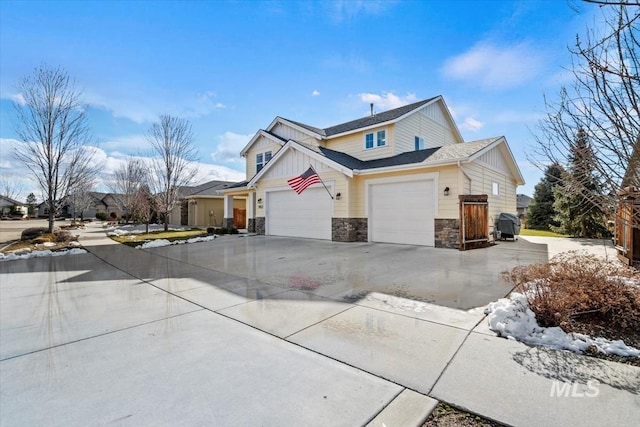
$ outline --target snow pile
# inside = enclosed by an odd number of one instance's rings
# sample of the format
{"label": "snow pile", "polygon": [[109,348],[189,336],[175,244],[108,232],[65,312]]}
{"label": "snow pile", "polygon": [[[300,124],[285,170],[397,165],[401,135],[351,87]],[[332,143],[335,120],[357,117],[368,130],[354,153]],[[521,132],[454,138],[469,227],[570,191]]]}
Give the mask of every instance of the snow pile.
{"label": "snow pile", "polygon": [[0,261],[10,261],[22,259],[38,258],[43,257],[58,256],[71,255],[75,255],[87,253],[87,251],[83,249],[78,248],[74,248],[69,250],[53,251],[50,250],[36,251],[25,253],[12,253],[4,254],[0,253]]}
{"label": "snow pile", "polygon": [[145,249],[161,247],[173,245],[186,244],[196,243],[201,242],[206,242],[214,240],[218,236],[214,235],[207,236],[201,237],[196,237],[185,240],[177,240],[171,241],[164,239],[151,240],[135,247],[137,249]]}
{"label": "snow pile", "polygon": [[509,298],[504,298],[489,304],[487,309],[489,328],[501,336],[531,345],[538,345],[560,350],[568,350],[581,353],[594,345],[600,352],[622,356],[640,356],[640,350],[626,345],[621,339],[613,341],[602,338],[592,338],[586,335],[577,333],[566,333],[559,327],[542,327],[538,325],[533,311],[529,308],[526,295],[513,292]]}
{"label": "snow pile", "polygon": [[[146,233],[146,226],[123,225],[116,227],[112,226],[107,228],[107,236],[121,236],[138,234],[142,234]],[[149,232],[155,231],[164,230],[164,226],[161,224],[149,224]],[[186,230],[182,227],[169,227],[168,230],[171,231],[183,231]]]}

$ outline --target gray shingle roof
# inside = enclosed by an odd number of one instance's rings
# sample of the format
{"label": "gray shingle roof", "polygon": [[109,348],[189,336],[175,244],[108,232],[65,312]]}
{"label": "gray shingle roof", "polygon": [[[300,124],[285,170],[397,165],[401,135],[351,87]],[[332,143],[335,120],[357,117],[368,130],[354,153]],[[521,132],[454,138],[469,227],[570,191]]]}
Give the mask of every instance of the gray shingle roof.
{"label": "gray shingle roof", "polygon": [[383,123],[394,120],[432,101],[437,97],[432,98],[420,101],[397,108],[361,118],[333,126],[328,127],[323,129],[315,127],[299,122],[287,119],[288,122],[292,123],[324,137],[328,137],[339,134]]}
{"label": "gray shingle roof", "polygon": [[440,148],[434,155],[429,157],[427,163],[445,162],[448,161],[462,159],[466,159],[502,137],[495,137],[476,141],[446,145]]}
{"label": "gray shingle roof", "polygon": [[329,159],[351,169],[363,170],[370,169],[421,163],[440,149],[438,148],[432,148],[421,150],[403,153],[390,157],[365,161],[356,158],[344,153],[328,149],[323,147],[319,147],[320,153]]}
{"label": "gray shingle roof", "polygon": [[196,186],[190,187],[182,187],[180,190],[182,198],[183,197],[198,195],[200,196],[211,195],[218,195],[217,191],[223,189],[228,188],[232,186],[237,184],[236,182],[226,181],[213,180]]}

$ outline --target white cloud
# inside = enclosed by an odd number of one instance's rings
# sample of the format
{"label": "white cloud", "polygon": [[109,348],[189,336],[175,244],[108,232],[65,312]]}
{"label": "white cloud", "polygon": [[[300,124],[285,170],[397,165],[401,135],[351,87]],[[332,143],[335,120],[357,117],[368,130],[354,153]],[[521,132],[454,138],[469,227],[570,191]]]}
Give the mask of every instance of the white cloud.
{"label": "white cloud", "polygon": [[11,98],[12,100],[20,105],[25,106],[26,104],[26,100],[21,92],[17,94],[11,95]]}
{"label": "white cloud", "polygon": [[448,59],[440,71],[446,77],[491,89],[505,89],[522,85],[539,74],[543,64],[543,59],[539,52],[528,43],[521,43],[516,45],[503,47],[484,42],[480,42],[466,52]]}
{"label": "white cloud", "polygon": [[199,184],[213,180],[217,180],[232,181],[236,182],[245,180],[246,176],[245,172],[238,171],[224,166],[198,162],[197,167],[198,172],[194,180],[194,184]]}
{"label": "white cloud", "polygon": [[374,105],[374,111],[379,112],[396,108],[418,101],[418,100],[415,94],[409,93],[403,97],[398,96],[391,92],[382,92],[382,95],[370,93],[362,93],[358,95],[361,101],[368,104],[373,103]]}
{"label": "white cloud", "polygon": [[151,147],[146,135],[142,134],[134,134],[132,135],[125,135],[116,137],[100,143],[100,147],[102,148],[113,156],[118,157],[122,156],[124,152],[130,153],[136,151],[139,153],[147,152]]}
{"label": "white cloud", "polygon": [[244,165],[245,161],[242,157],[239,156],[239,153],[251,139],[255,134],[243,135],[227,131],[224,134],[217,137],[218,143],[215,151],[210,155],[215,162],[232,163],[236,163]]}
{"label": "white cloud", "polygon": [[312,95],[313,96],[319,96],[320,94],[321,93],[317,90],[313,90]]}
{"label": "white cloud", "polygon": [[[23,143],[14,139],[0,138],[3,156],[0,162],[0,175],[4,179],[15,181],[22,191],[17,200],[25,200],[27,195],[32,192],[37,196],[39,200],[43,200],[42,193],[32,173],[21,163],[12,157],[13,150]],[[125,162],[128,157],[119,152],[108,153],[99,147],[88,146],[84,148],[93,152],[92,164],[99,169],[95,190],[99,191],[108,192],[114,172]],[[241,181],[245,179],[245,172],[233,169],[225,166],[200,162],[192,162],[198,171],[193,183],[196,185],[213,180]],[[234,136],[241,140],[243,136],[227,132],[227,140],[234,140]],[[150,164],[150,157],[133,156],[140,159]],[[240,151],[241,147],[235,149],[235,156]],[[244,159],[242,159],[241,169],[244,169]]]}
{"label": "white cloud", "polygon": [[461,130],[465,130],[474,132],[480,130],[484,125],[484,123],[478,120],[473,117],[467,117],[460,126]]}

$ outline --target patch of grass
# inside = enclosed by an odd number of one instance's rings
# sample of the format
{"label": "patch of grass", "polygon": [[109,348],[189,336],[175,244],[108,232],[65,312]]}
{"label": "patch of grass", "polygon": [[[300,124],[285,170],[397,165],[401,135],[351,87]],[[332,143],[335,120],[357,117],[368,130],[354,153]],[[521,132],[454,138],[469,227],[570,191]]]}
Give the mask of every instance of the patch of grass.
{"label": "patch of grass", "polygon": [[535,313],[538,323],[544,327],[558,326],[568,333],[575,332],[615,340],[621,339],[628,345],[640,348],[640,289],[637,285],[640,281],[640,272],[615,261],[610,261],[582,252],[573,251],[557,255],[548,263],[519,266],[504,274],[505,279],[519,291],[526,294],[530,309]]}
{"label": "patch of grass", "polygon": [[118,236],[110,236],[114,241],[131,246],[136,246],[145,242],[153,240],[164,239],[169,241],[184,240],[195,237],[204,236],[208,235],[205,230],[194,228],[189,230],[171,231],[173,230],[165,231],[156,231],[148,233],[133,234]]}
{"label": "patch of grass", "polygon": [[463,411],[453,407],[444,402],[440,402],[426,421],[421,427],[499,427],[501,424],[483,418]]}
{"label": "patch of grass", "polygon": [[522,228],[520,231],[520,235],[525,236],[548,237],[569,237],[569,236],[551,231],[547,230],[526,229]]}

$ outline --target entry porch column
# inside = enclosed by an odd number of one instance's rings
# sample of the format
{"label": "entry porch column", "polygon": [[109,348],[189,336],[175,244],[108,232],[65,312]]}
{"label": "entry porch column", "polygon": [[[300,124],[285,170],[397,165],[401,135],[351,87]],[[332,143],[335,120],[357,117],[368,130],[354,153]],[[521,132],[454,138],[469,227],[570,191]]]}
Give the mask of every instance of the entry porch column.
{"label": "entry porch column", "polygon": [[234,224],[233,205],[234,207],[233,199],[233,195],[224,195],[224,204],[223,221],[222,225],[226,228],[233,228]]}

